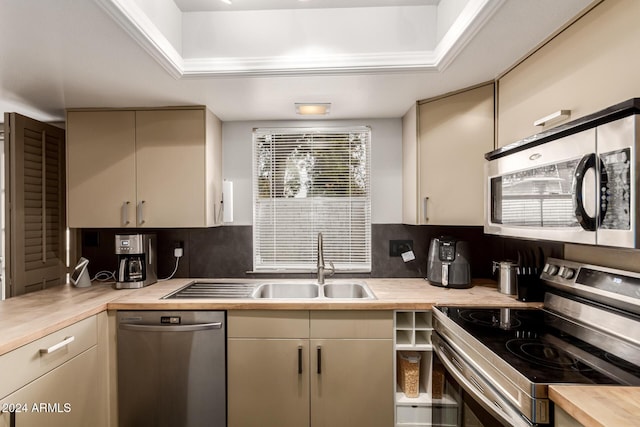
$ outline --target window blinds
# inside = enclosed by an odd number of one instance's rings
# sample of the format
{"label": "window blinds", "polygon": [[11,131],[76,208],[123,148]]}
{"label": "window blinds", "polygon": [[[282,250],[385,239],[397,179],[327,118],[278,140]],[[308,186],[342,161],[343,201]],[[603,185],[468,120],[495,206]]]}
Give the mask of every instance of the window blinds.
{"label": "window blinds", "polygon": [[370,146],[371,131],[368,127],[350,128],[304,129],[255,129],[253,136],[253,178],[254,226],[253,233],[254,271],[281,270],[315,270],[317,261],[317,234],[323,232],[325,260],[333,262],[337,270],[360,271],[371,271]]}

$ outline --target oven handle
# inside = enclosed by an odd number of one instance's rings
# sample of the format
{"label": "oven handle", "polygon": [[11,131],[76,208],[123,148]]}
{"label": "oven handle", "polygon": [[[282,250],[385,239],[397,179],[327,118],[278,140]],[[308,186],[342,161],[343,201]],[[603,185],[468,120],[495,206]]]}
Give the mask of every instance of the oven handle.
{"label": "oven handle", "polygon": [[503,399],[499,395],[492,396],[496,401],[492,401],[480,391],[479,387],[468,380],[461,372],[461,362],[455,356],[455,351],[445,347],[446,344],[440,340],[438,336],[434,336],[434,350],[442,363],[443,363],[447,370],[454,378],[473,398],[477,402],[485,409],[505,425],[517,427],[530,427],[535,426],[519,412],[515,410]]}

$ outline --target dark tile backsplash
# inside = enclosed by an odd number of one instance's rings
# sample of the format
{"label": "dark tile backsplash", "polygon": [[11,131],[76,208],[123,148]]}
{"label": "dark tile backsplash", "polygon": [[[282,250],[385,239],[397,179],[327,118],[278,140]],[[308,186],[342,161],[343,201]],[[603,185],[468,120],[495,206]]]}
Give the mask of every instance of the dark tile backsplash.
{"label": "dark tile backsplash", "polygon": [[[184,255],[180,260],[175,277],[213,278],[274,277],[270,274],[252,274],[252,226],[224,226],[213,228],[189,229],[164,229],[152,230],[82,229],[82,255],[90,260],[89,269],[91,276],[102,270],[114,271],[116,267],[116,256],[114,252],[114,236],[119,233],[151,232],[156,233],[158,240],[158,277],[163,278],[169,276],[175,267],[173,249],[178,241],[184,245]],[[533,260],[532,251],[539,247],[543,250],[545,257],[551,256],[561,258],[563,254],[563,243],[524,240],[485,235],[481,226],[418,226],[398,224],[373,224],[372,229],[372,272],[368,274],[348,274],[349,277],[372,277],[376,278],[393,277],[424,277],[429,243],[432,238],[445,235],[468,241],[472,250],[471,261],[472,276],[478,278],[492,277],[491,262],[508,259],[517,260],[519,252],[524,260]],[[389,256],[389,240],[413,240],[416,260],[404,263],[402,258]],[[300,277],[313,277],[310,275],[300,275]]]}

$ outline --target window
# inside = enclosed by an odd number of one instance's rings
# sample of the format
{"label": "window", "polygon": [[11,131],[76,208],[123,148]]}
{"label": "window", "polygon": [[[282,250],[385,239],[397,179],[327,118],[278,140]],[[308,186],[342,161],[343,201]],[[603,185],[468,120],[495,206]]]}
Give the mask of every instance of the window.
{"label": "window", "polygon": [[371,130],[367,127],[351,128],[305,129],[256,129],[253,134],[254,156],[253,188],[254,206],[253,251],[255,271],[284,270],[315,270],[317,261],[317,234],[322,231],[324,240],[324,259],[334,263],[336,269],[344,271],[371,271],[370,146]]}

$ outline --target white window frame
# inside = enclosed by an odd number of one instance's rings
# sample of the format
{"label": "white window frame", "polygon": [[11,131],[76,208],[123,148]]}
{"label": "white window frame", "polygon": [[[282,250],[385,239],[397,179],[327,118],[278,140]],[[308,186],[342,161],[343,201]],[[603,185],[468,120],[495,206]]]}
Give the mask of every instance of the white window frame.
{"label": "white window frame", "polygon": [[[317,254],[317,235],[321,232],[323,236],[325,262],[332,261],[337,271],[371,272],[371,129],[366,126],[332,128],[257,128],[253,133],[253,271],[258,272],[308,272],[316,270]],[[297,186],[295,195],[286,184],[285,171],[292,169],[277,167],[273,157],[290,162],[291,154],[287,154],[289,149],[301,148],[305,155],[310,152],[311,163],[319,161],[322,141],[343,144],[349,155],[336,156],[338,167],[349,167],[348,177],[345,185],[344,172],[339,177],[340,190],[333,194],[317,192],[317,184],[335,176],[330,173],[322,174],[315,180],[309,179],[304,182],[314,190],[301,190],[302,185]],[[259,168],[259,150],[264,163],[264,150],[270,151],[270,166]],[[299,177],[307,171],[304,167],[298,167],[295,171]],[[325,148],[324,155],[336,152]],[[258,178],[261,172],[271,178]],[[259,194],[261,182],[263,187],[263,194]],[[297,184],[307,178],[298,178]],[[264,190],[265,181],[270,189]],[[276,146],[280,146],[282,151],[276,151]],[[339,141],[333,141],[335,135]]]}

